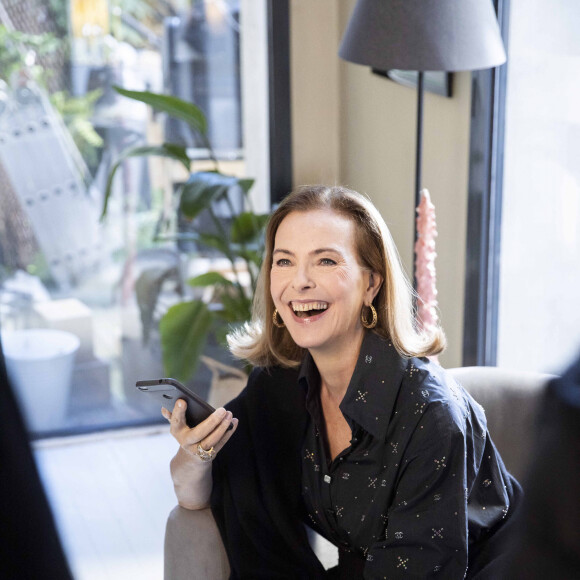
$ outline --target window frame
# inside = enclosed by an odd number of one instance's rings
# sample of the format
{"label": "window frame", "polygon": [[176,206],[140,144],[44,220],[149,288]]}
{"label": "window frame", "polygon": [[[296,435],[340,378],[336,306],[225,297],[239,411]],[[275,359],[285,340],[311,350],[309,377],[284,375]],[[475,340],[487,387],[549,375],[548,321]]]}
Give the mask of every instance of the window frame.
{"label": "window frame", "polygon": [[464,309],[463,366],[496,366],[497,359],[502,205],[503,193],[503,170],[507,79],[509,56],[508,48],[510,0],[493,0],[503,40],[508,56],[508,62],[501,67],[472,72],[471,120],[469,166],[466,256],[466,276]]}

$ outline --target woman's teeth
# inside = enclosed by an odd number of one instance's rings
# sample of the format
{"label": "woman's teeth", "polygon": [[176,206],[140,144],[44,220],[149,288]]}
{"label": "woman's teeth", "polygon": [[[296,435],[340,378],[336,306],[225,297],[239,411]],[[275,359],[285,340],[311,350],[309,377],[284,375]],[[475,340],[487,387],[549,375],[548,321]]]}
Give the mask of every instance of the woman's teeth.
{"label": "woman's teeth", "polygon": [[298,317],[305,318],[311,315],[315,315],[320,313],[328,308],[328,304],[323,302],[315,302],[311,303],[293,303],[292,308]]}

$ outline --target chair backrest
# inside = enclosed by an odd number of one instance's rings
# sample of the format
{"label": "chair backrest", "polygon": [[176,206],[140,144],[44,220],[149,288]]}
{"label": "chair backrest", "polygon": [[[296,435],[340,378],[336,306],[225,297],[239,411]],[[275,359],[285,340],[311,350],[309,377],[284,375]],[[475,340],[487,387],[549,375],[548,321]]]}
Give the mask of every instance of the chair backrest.
{"label": "chair backrest", "polygon": [[538,405],[547,382],[554,377],[552,375],[503,369],[495,367],[461,367],[447,370],[486,411],[489,432],[502,457],[507,468],[520,481],[525,474],[533,440],[535,423]]}

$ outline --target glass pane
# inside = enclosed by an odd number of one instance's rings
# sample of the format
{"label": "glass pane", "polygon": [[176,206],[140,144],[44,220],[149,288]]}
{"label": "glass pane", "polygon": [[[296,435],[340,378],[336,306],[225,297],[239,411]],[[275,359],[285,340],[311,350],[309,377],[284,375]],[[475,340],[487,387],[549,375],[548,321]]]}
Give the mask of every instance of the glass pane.
{"label": "glass pane", "polygon": [[[206,112],[209,137],[222,172],[242,176],[246,173],[242,137],[240,74],[240,25],[238,1],[79,0],[38,2],[43,18],[34,10],[25,10],[19,0],[3,0],[0,59],[0,323],[8,369],[34,436],[52,435],[161,421],[159,405],[135,390],[135,380],[164,377],[158,323],[170,306],[184,299],[204,296],[204,289],[191,289],[185,282],[189,277],[219,266],[226,276],[230,265],[200,246],[155,238],[158,232],[189,231],[179,219],[174,192],[189,174],[172,159],[135,157],[124,161],[114,182],[106,220],[100,221],[107,176],[126,147],[169,141],[187,146],[193,170],[215,167],[208,154],[207,143],[198,139],[185,124],[151,112],[147,105],[118,96],[115,84],[131,90],[172,93],[197,104]],[[207,398],[212,374],[208,367],[201,367],[189,384],[200,396]],[[232,365],[230,357],[217,340],[210,340],[205,354]],[[203,215],[193,227],[208,230]],[[227,223],[228,209],[217,209],[218,215]],[[234,195],[233,205],[239,212],[240,200]]]}
{"label": "glass pane", "polygon": [[559,0],[549,3],[539,0],[511,0],[503,203],[499,326],[498,335],[498,364],[533,371],[559,372],[577,352],[580,341],[580,311],[577,306],[580,284],[580,143],[580,115],[578,105],[580,94],[580,37],[577,33],[580,25],[580,11],[576,0]]}

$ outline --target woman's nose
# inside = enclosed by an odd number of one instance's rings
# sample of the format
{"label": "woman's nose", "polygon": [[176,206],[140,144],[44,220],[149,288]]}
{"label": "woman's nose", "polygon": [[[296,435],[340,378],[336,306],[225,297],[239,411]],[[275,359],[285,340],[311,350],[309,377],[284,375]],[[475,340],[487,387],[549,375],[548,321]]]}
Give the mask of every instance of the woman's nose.
{"label": "woman's nose", "polygon": [[312,278],[310,270],[307,266],[300,266],[296,268],[294,277],[292,283],[293,288],[296,290],[302,290],[315,287],[315,283]]}

